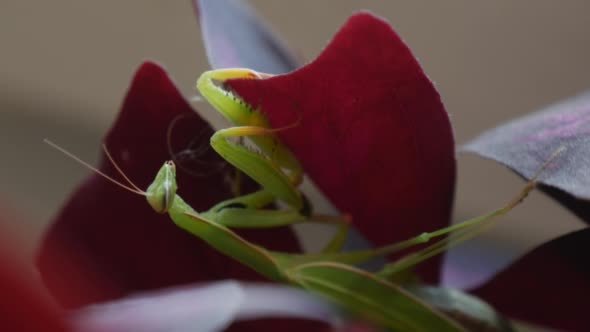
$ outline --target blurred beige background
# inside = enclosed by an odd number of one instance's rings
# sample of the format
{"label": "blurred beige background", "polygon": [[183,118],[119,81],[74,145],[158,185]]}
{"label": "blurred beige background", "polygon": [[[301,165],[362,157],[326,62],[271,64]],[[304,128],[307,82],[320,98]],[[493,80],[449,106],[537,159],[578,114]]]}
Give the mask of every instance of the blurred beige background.
{"label": "blurred beige background", "polygon": [[[154,59],[165,65],[186,96],[192,96],[195,79],[207,66],[197,24],[189,1],[138,0],[134,1],[27,1],[5,0],[1,2],[0,21],[1,62],[0,67],[0,147],[2,158],[0,177],[0,201],[20,216],[20,226],[29,229],[28,250],[32,250],[44,226],[87,171],[42,143],[43,138],[51,138],[87,160],[95,160],[100,140],[116,113],[132,74],[144,58]],[[307,59],[312,59],[353,11],[364,7],[388,19],[411,47],[429,75],[437,84],[455,126],[457,143],[462,143],[484,130],[553,102],[576,94],[590,87],[590,26],[588,1],[513,0],[479,1],[458,0],[436,1],[268,1],[250,1],[284,38]],[[566,230],[582,226],[574,217],[540,194],[536,194],[507,218],[491,233],[478,240],[480,244],[499,239],[503,250],[520,253],[555,233],[555,225]],[[455,213],[456,219],[477,215],[498,207],[515,194],[522,184],[518,178],[498,165],[470,156],[461,156],[459,160],[459,179]]]}

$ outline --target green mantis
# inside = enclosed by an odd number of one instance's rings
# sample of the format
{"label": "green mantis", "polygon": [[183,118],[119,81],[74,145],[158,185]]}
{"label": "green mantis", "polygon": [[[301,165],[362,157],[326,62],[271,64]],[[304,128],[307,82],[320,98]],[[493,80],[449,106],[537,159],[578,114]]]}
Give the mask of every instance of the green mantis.
{"label": "green mantis", "polygon": [[[530,182],[515,199],[506,206],[487,215],[429,233],[424,233],[408,240],[373,249],[352,251],[341,251],[348,227],[346,218],[332,218],[339,226],[339,231],[320,253],[294,254],[271,251],[244,239],[230,229],[247,227],[256,228],[283,226],[299,222],[313,222],[315,217],[298,187],[302,180],[303,172],[296,158],[275,136],[274,132],[288,128],[272,129],[263,114],[249,106],[221,85],[225,80],[233,78],[259,79],[266,76],[247,69],[223,69],[206,72],[198,79],[197,88],[206,99],[235,126],[217,131],[211,138],[211,145],[224,159],[258,183],[263,188],[258,191],[221,202],[204,212],[195,212],[177,193],[176,168],[172,161],[165,162],[145,192],[136,187],[120,170],[105,149],[113,164],[130,185],[118,184],[135,193],[144,195],[152,208],[159,213],[167,213],[177,226],[206,242],[215,249],[249,267],[271,280],[288,283],[322,295],[344,306],[354,313],[393,330],[408,331],[463,331],[462,327],[441,312],[419,299],[400,285],[407,271],[417,264],[480,232],[491,225],[493,219],[506,213],[522,200],[534,187],[534,182]],[[363,270],[355,266],[373,258],[397,252],[435,239],[439,239],[427,247],[386,265],[382,270],[372,273]],[[250,139],[259,151],[249,149],[234,139],[244,137]],[[264,209],[276,200],[287,204],[287,209]],[[114,182],[111,178],[97,171]]]}
{"label": "green mantis", "polygon": [[245,240],[226,227],[204,217],[189,206],[176,193],[175,168],[173,163],[167,161],[158,173],[154,181],[145,193],[148,201],[155,211],[168,214],[179,227],[200,238],[217,250],[252,268],[269,279],[294,284],[324,295],[385,326],[406,331],[422,331],[434,328],[441,331],[461,331],[460,326],[395,284],[354,267],[353,264],[362,262],[381,254],[393,251],[400,247],[385,247],[375,250],[348,252],[327,252],[316,254],[289,254],[269,251]]}

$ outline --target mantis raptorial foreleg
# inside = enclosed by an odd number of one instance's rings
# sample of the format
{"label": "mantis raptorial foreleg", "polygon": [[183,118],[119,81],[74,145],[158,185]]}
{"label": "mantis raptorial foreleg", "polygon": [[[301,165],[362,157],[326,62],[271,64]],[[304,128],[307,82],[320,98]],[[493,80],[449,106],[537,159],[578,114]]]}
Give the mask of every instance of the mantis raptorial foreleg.
{"label": "mantis raptorial foreleg", "polygon": [[294,185],[298,185],[302,179],[302,170],[298,161],[286,147],[280,143],[273,133],[279,130],[283,130],[289,128],[272,129],[269,124],[265,116],[257,110],[248,105],[230,91],[223,88],[220,84],[229,79],[258,79],[266,75],[261,74],[248,69],[234,68],[208,71],[202,74],[197,81],[197,88],[205,99],[230,122],[236,126],[246,126],[263,128],[267,130],[251,135],[247,135],[261,151],[261,153],[276,163],[278,167],[289,171],[289,177]]}
{"label": "mantis raptorial foreleg", "polygon": [[[275,136],[274,132],[288,128],[271,129],[264,115],[253,109],[232,93],[220,86],[226,79],[241,78],[258,79],[263,75],[247,69],[223,69],[204,72],[197,81],[197,89],[228,121],[237,126],[217,131],[211,138],[211,145],[216,152],[227,161],[262,186],[262,191],[238,197],[220,203],[202,215],[212,220],[231,227],[274,227],[287,225],[308,220],[311,213],[311,208],[297,187],[302,182],[302,169],[297,160],[287,148],[283,146]],[[266,210],[261,208],[280,199],[288,205],[287,210]],[[253,151],[234,139],[236,138],[249,138],[259,151]]]}
{"label": "mantis raptorial foreleg", "polygon": [[224,129],[217,131],[211,138],[211,145],[216,152],[232,165],[240,170],[257,182],[266,190],[274,195],[298,211],[303,209],[304,203],[300,193],[287,175],[281,171],[277,164],[260,153],[249,150],[248,148],[230,141],[229,138],[236,137],[245,137],[254,136],[271,135],[272,131],[268,128],[248,126],[241,126]]}

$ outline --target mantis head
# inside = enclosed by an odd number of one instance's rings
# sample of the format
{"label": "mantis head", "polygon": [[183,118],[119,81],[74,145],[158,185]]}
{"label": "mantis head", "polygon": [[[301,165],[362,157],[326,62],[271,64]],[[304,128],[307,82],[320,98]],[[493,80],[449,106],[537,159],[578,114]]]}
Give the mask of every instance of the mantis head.
{"label": "mantis head", "polygon": [[166,213],[172,205],[177,192],[176,171],[175,164],[171,161],[166,161],[158,172],[153,182],[146,190],[146,198],[151,207],[158,213]]}

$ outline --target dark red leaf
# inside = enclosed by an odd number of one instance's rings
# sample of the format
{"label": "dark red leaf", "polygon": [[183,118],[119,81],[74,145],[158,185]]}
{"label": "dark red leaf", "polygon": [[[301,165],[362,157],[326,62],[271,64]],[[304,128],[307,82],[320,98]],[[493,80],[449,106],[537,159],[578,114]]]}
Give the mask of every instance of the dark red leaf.
{"label": "dark red leaf", "polygon": [[587,316],[590,295],[590,268],[588,262],[590,258],[590,228],[565,235],[543,245],[534,250],[500,273],[483,286],[472,292],[481,297],[505,314],[515,318],[558,329],[562,331],[590,331],[590,323]]}
{"label": "dark red leaf", "polygon": [[249,7],[245,1],[235,0],[195,0],[194,4],[198,11],[202,35],[208,58],[212,68],[241,67],[250,68],[258,71],[272,73],[283,73],[293,70],[299,66],[297,58],[255,12]]}
{"label": "dark red leaf", "polygon": [[58,308],[52,307],[41,295],[43,290],[38,287],[31,288],[29,283],[23,281],[19,271],[14,271],[15,265],[6,265],[4,260],[0,258],[2,265],[0,268],[0,293],[2,297],[0,301],[0,330],[5,331],[15,331],[34,332],[38,331],[57,332],[67,331],[65,324],[61,319]]}
{"label": "dark red leaf", "polygon": [[319,57],[308,65],[292,73],[264,80],[238,80],[227,83],[244,99],[267,114],[274,128],[278,128],[298,123],[295,128],[279,132],[279,136],[294,152],[304,166],[305,170],[340,211],[353,214],[355,226],[374,244],[380,245],[405,239],[425,231],[429,231],[448,225],[454,192],[455,174],[454,142],[450,122],[437,92],[408,48],[387,22],[368,13],[359,13],[350,18]]}
{"label": "dark red leaf", "polygon": [[328,325],[322,322],[316,321],[297,319],[268,318],[270,319],[262,319],[242,321],[236,322],[229,327],[225,332],[252,332],[275,331],[298,332],[304,332],[325,331],[328,329]]}
{"label": "dark red leaf", "polygon": [[[45,237],[38,258],[38,265],[46,284],[65,306],[75,306],[118,297],[134,291],[144,290],[197,281],[229,278],[246,279],[259,279],[256,273],[211,249],[200,240],[179,229],[164,215],[159,215],[150,208],[144,198],[126,191],[96,175],[92,175],[73,194],[53,222]],[[164,70],[156,64],[148,62],[141,66],[134,77],[118,118],[104,141],[115,159],[128,176],[141,188],[146,188],[164,161],[171,158],[167,145],[167,130],[174,118],[181,117],[172,131],[172,145],[175,152],[192,147],[194,154],[177,154],[180,164],[206,176],[194,176],[178,168],[179,193],[197,210],[204,210],[217,202],[230,196],[225,180],[227,168],[220,168],[221,161],[208,147],[208,139],[211,129],[208,124],[198,117],[178,91]],[[291,251],[300,248],[290,229],[282,229],[249,231],[246,235],[251,240],[274,249]],[[100,170],[120,178],[103,154],[100,164]],[[66,286],[80,290],[69,292],[70,296],[61,296],[57,290]],[[71,273],[57,273],[50,267],[60,264],[60,271],[71,271]],[[197,162],[192,165],[187,155],[197,158]]]}
{"label": "dark red leaf", "polygon": [[508,167],[526,179],[530,179],[544,162],[557,150],[561,147],[565,147],[564,151],[557,156],[548,169],[543,172],[539,180],[543,184],[542,189],[585,221],[590,224],[590,179],[588,175],[590,171],[590,158],[588,152],[590,148],[590,92],[578,97],[562,102],[489,131],[483,134],[466,145],[463,150],[494,160]]}
{"label": "dark red leaf", "polygon": [[7,238],[6,233],[2,232],[0,244],[0,331],[12,331],[35,332],[39,331],[56,332],[64,332],[68,330],[62,320],[60,310],[51,304],[44,295],[44,290],[37,284],[32,279],[27,266],[18,259],[21,253]]}

